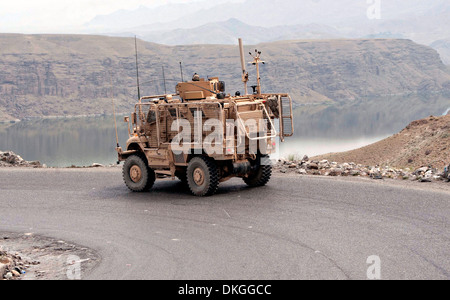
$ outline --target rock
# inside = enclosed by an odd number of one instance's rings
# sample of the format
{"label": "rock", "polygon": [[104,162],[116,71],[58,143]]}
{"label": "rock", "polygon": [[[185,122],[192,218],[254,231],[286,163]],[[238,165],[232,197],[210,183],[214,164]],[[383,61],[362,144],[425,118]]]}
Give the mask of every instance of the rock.
{"label": "rock", "polygon": [[5,273],[6,273],[7,267],[5,264],[1,263],[0,264],[0,279],[4,277]]}
{"label": "rock", "polygon": [[302,160],[303,161],[307,162],[308,160],[309,162],[309,157],[306,155],[305,155]]}
{"label": "rock", "polygon": [[13,260],[11,258],[7,257],[0,257],[0,263],[7,265],[7,266],[11,266],[13,262]]}
{"label": "rock", "polygon": [[7,274],[3,277],[8,280],[8,279],[12,279],[13,278],[13,274],[11,272],[7,272],[9,273],[5,273]]}
{"label": "rock", "polygon": [[290,167],[288,168],[292,169],[297,168],[297,164],[294,163],[288,166]]}
{"label": "rock", "polygon": [[431,178],[420,177],[418,181],[421,182],[426,183],[428,183],[432,182]]}
{"label": "rock", "polygon": [[307,175],[307,171],[304,169],[300,169],[296,171],[298,172],[297,173],[301,175]]}
{"label": "rock", "polygon": [[104,167],[102,164],[94,163],[93,162],[92,167],[95,168]]}
{"label": "rock", "polygon": [[360,175],[360,171],[358,170],[351,170],[350,173],[351,176],[359,176]]}
{"label": "rock", "polygon": [[318,164],[316,163],[311,163],[307,165],[307,168],[313,170],[318,170],[319,168]]}
{"label": "rock", "polygon": [[372,177],[371,178],[375,180],[382,180],[383,178],[384,177],[380,174],[374,174],[370,176]]}
{"label": "rock", "polygon": [[20,277],[21,275],[18,271],[14,270],[11,271],[11,272],[14,277]]}
{"label": "rock", "polygon": [[416,175],[421,175],[425,174],[428,170],[428,167],[424,167],[420,168],[416,170],[415,170],[413,174]]}
{"label": "rock", "polygon": [[329,173],[329,176],[341,176],[343,172],[343,170],[339,168],[332,168]]}

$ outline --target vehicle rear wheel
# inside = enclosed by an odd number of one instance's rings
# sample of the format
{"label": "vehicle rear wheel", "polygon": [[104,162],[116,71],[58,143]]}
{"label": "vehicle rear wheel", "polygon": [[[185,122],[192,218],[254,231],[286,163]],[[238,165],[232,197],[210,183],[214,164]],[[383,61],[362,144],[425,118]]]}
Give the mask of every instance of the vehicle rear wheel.
{"label": "vehicle rear wheel", "polygon": [[243,178],[244,181],[248,186],[253,187],[261,187],[267,185],[267,184],[270,180],[272,173],[272,166],[270,162],[270,160],[268,156],[260,156],[258,163],[257,161],[258,166],[256,171],[252,172],[248,177]]}
{"label": "vehicle rear wheel", "polygon": [[187,182],[190,189],[193,195],[201,197],[207,196],[211,196],[217,192],[219,184],[219,172],[214,160],[206,158],[200,157],[194,157],[190,162],[187,169]]}
{"label": "vehicle rear wheel", "polygon": [[134,192],[142,192],[150,190],[153,186],[156,180],[156,176],[154,170],[147,165],[146,160],[142,156],[138,155],[131,155],[126,161],[123,168],[123,178],[125,183],[130,190]]}

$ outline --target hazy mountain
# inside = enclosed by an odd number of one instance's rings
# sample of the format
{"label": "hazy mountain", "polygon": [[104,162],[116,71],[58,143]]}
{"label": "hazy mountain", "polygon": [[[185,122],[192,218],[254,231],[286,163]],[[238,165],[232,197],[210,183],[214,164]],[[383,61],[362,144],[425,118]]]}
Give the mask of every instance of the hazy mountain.
{"label": "hazy mountain", "polygon": [[150,32],[139,36],[144,40],[162,44],[170,45],[213,44],[236,44],[237,39],[240,37],[244,39],[246,43],[253,44],[272,41],[295,39],[320,39],[335,38],[339,37],[339,32],[332,28],[327,26],[314,24],[304,25],[279,26],[267,28],[258,26],[252,26],[244,23],[236,19],[231,19],[227,21],[207,24],[193,29],[179,29],[170,31]]}
{"label": "hazy mountain", "polygon": [[[19,118],[35,116],[95,114],[110,113],[112,92],[117,102],[119,112],[129,112],[137,99],[134,40],[130,38],[116,38],[101,36],[75,35],[26,35],[0,34],[0,118],[4,120],[12,117]],[[256,48],[263,50],[263,57],[268,63],[262,67],[262,83],[264,92],[289,92],[297,103],[345,103],[372,96],[375,100],[383,95],[419,93],[437,93],[450,90],[450,72],[442,63],[436,51],[428,47],[419,45],[407,40],[297,40],[245,46],[246,52]],[[204,76],[218,76],[227,82],[227,91],[233,94],[238,90],[242,91],[241,71],[238,47],[234,45],[212,45],[166,46],[138,40],[142,94],[158,94],[164,91],[161,79],[162,67],[165,66],[168,90],[173,91],[176,82],[180,80],[179,61],[183,61],[185,80],[195,72]],[[249,67],[251,84],[255,82],[254,68]]]}
{"label": "hazy mountain", "polygon": [[450,65],[450,38],[446,39],[436,41],[430,45],[430,46],[439,51],[441,57],[444,63]]}
{"label": "hazy mountain", "polygon": [[368,18],[367,13],[370,6],[366,1],[344,0],[244,0],[239,1],[224,0],[220,1],[205,1],[189,4],[169,4],[151,9],[143,7],[133,11],[122,10],[109,15],[99,16],[86,25],[86,27],[100,27],[104,30],[121,28],[125,31],[154,31],[196,27],[210,23],[222,22],[234,17],[245,23],[255,26],[267,27],[302,24],[321,24],[339,27],[342,31],[355,32],[366,30],[393,21],[400,21],[417,26],[421,26],[414,18],[419,17],[435,17],[439,15],[448,16],[450,4],[447,0],[397,0],[381,1],[381,11],[380,20],[372,20]]}
{"label": "hazy mountain", "polygon": [[[189,3],[170,3],[153,8],[142,6],[134,10],[120,10],[108,15],[99,15],[85,25],[85,30],[88,32],[110,32],[127,29],[124,31],[129,31],[128,29],[145,25],[147,31],[152,29],[156,30],[163,29],[171,29],[183,27],[183,23],[173,23],[188,15],[193,14],[200,11],[210,9],[225,2],[227,5],[240,0],[219,0],[209,1],[204,0],[200,1],[193,1]],[[165,26],[162,24],[171,24],[175,25],[174,27],[170,26],[163,27]],[[161,24],[161,27],[151,25],[153,24]]]}
{"label": "hazy mountain", "polygon": [[[220,1],[204,1],[192,4],[169,4],[156,8],[150,9],[143,7],[133,11],[122,10],[110,15],[98,16],[84,27],[86,31],[117,36],[130,36],[137,35],[146,40],[172,45],[183,44],[208,43],[208,44],[229,43],[238,36],[244,37],[252,43],[287,39],[344,37],[359,38],[407,38],[428,46],[435,41],[447,38],[450,34],[450,28],[447,24],[450,16],[450,0],[397,0],[381,1],[380,19],[369,19],[368,14],[369,5],[367,1],[343,0],[222,0]],[[238,19],[241,23],[236,26]],[[235,24],[229,22],[231,18]],[[312,28],[310,24],[316,24]],[[447,55],[443,52],[443,58]]]}

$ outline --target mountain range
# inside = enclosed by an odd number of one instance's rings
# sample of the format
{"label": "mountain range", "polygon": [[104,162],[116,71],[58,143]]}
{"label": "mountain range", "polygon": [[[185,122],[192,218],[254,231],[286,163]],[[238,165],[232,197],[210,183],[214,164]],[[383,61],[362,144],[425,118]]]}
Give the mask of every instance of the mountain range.
{"label": "mountain range", "polygon": [[[127,38],[85,35],[34,35],[0,34],[0,119],[5,120],[17,118],[111,113],[111,98],[115,98],[118,112],[129,112],[137,100],[134,38]],[[450,70],[442,62],[437,52],[429,47],[417,44],[409,40],[387,39],[331,39],[327,40],[297,40],[265,43],[245,46],[246,53],[259,49],[267,63],[261,68],[263,92],[289,92],[297,104],[332,104],[349,102],[370,97],[376,99],[387,95],[432,94],[450,91]],[[227,83],[227,92],[233,95],[235,91],[242,91],[241,70],[238,47],[234,45],[196,45],[168,46],[138,40],[141,91],[143,95],[164,93],[161,68],[165,67],[168,91],[174,92],[174,86],[181,80],[179,62],[183,62],[184,80],[196,72],[203,77],[218,76]],[[251,84],[256,81],[254,68],[249,67]]]}
{"label": "mountain range", "polygon": [[[135,10],[121,10],[109,15],[98,16],[83,26],[83,32],[119,36],[137,36],[143,40],[170,45],[195,44],[231,44],[239,37],[244,37],[250,43],[257,43],[290,39],[369,38],[406,38],[425,45],[430,45],[440,52],[443,60],[450,64],[448,58],[449,52],[441,47],[439,41],[450,39],[450,29],[447,25],[450,14],[450,2],[446,0],[392,0],[388,1],[320,0],[222,0],[220,1],[201,1],[194,3],[171,3],[154,8],[141,7]],[[373,19],[369,12],[376,1],[380,2],[380,14]]]}

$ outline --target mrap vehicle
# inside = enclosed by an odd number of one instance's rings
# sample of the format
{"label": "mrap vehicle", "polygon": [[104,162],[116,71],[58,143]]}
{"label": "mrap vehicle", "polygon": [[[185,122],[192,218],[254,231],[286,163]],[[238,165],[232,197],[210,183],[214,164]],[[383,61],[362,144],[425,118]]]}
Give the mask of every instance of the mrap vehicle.
{"label": "mrap vehicle", "polygon": [[246,69],[242,39],[239,43],[243,80],[245,93],[236,92],[234,96],[225,93],[225,84],[216,77],[204,79],[195,73],[191,81],[181,82],[176,85],[176,94],[170,94],[141,97],[135,107],[135,111],[125,120],[128,124],[130,138],[127,142],[125,150],[117,146],[119,162],[124,161],[123,176],[126,185],[131,191],[141,192],[150,190],[158,178],[177,178],[188,186],[193,195],[203,197],[215,194],[220,183],[239,176],[249,187],[261,187],[268,183],[272,174],[272,168],[269,155],[275,153],[277,140],[284,142],[285,138],[293,135],[294,131],[292,108],[292,98],[287,94],[261,93],[260,64],[264,64],[259,51],[249,52],[253,59],[250,64],[256,65],[257,81],[250,95],[247,91],[249,76]]}

